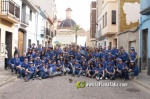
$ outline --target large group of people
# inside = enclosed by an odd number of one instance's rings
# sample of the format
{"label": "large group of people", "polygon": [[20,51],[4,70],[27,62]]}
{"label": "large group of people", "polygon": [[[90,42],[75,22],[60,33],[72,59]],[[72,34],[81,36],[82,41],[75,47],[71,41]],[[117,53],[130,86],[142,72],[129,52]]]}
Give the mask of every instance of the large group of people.
{"label": "large group of people", "polygon": [[12,74],[16,73],[20,79],[24,78],[23,79],[27,82],[31,79],[35,79],[35,78],[39,79],[39,80],[48,78],[52,78],[56,76],[66,75],[71,74],[69,75],[80,77],[80,76],[84,76],[96,79],[98,80],[109,79],[113,80],[118,79],[125,79],[123,80],[132,79],[136,79],[139,73],[137,63],[137,54],[134,48],[135,47],[131,47],[129,55],[121,46],[118,50],[116,46],[112,48],[112,49],[108,46],[107,50],[106,47],[102,48],[101,45],[99,48],[85,47],[80,46],[76,45],[69,45],[65,47],[62,49],[60,45],[56,45],[53,49],[53,47],[42,47],[41,45],[35,46],[35,44],[32,44],[32,46],[28,48],[26,53],[25,54],[24,52],[22,56],[19,55],[19,51],[14,52],[14,57],[8,61]]}

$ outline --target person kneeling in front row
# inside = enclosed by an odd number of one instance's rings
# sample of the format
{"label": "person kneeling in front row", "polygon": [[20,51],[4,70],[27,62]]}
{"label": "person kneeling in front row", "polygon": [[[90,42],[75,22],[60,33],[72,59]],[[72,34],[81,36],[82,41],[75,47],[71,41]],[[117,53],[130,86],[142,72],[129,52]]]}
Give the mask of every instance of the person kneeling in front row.
{"label": "person kneeling in front row", "polygon": [[108,64],[105,70],[106,71],[105,75],[105,79],[111,78],[109,79],[114,80],[115,80],[115,71],[114,66],[112,66],[111,62],[108,62]]}
{"label": "person kneeling in front row", "polygon": [[98,80],[102,80],[104,77],[104,71],[105,73],[104,68],[103,66],[102,68],[102,66],[99,62],[98,67],[95,72],[96,78]]}

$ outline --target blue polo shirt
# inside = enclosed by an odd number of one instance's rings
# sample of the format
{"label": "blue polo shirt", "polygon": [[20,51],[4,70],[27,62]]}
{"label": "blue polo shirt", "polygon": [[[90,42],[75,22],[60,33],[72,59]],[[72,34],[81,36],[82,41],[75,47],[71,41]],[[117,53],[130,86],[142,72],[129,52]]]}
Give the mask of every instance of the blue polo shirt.
{"label": "blue polo shirt", "polygon": [[120,64],[118,64],[117,67],[118,70],[121,70],[126,68],[126,64],[124,63]]}
{"label": "blue polo shirt", "polygon": [[106,69],[107,71],[113,73],[114,67],[115,66],[107,66]]}
{"label": "blue polo shirt", "polygon": [[102,66],[101,68],[97,68],[97,69],[99,73],[103,73],[104,69]]}

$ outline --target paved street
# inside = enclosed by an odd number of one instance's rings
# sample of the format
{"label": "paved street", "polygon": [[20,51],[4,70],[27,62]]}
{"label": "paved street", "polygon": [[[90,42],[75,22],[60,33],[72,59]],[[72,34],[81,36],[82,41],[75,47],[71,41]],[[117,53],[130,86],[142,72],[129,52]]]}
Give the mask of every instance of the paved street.
{"label": "paved street", "polygon": [[[0,99],[149,99],[150,95],[150,94],[149,90],[136,83],[132,81],[128,81],[114,80],[116,82],[126,82],[128,83],[128,87],[88,87],[77,89],[76,86],[76,82],[79,81],[94,82],[98,82],[94,79],[92,79],[84,77],[77,78],[77,77],[66,76],[62,76],[60,77],[56,77],[52,79],[40,80],[42,81],[35,79],[36,80],[31,80],[28,82],[24,82],[23,80],[17,79],[4,86],[0,87]],[[69,83],[69,79],[71,78],[73,79],[73,83]],[[101,82],[110,82],[110,80],[104,80]]]}

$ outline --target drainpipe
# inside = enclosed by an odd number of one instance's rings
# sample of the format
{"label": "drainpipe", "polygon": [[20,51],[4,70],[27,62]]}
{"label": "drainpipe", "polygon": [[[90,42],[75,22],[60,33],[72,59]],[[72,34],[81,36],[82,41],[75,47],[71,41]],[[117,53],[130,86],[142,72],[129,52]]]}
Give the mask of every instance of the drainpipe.
{"label": "drainpipe", "polygon": [[36,23],[35,21],[36,25],[36,40],[37,42],[37,38],[38,32],[37,34],[38,30],[37,31],[38,27],[38,17],[39,13],[37,13],[36,18]]}

